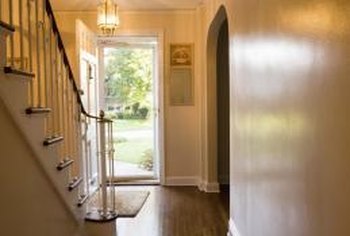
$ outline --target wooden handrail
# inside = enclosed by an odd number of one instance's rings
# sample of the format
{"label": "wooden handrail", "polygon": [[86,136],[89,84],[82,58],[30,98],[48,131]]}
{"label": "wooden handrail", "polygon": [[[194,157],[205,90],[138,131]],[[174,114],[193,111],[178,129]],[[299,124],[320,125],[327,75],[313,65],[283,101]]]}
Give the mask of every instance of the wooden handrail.
{"label": "wooden handrail", "polygon": [[64,47],[63,41],[59,31],[58,27],[53,11],[51,4],[49,0],[45,0],[46,2],[46,12],[51,20],[53,33],[57,35],[57,38],[58,46],[63,55],[63,59],[64,63],[68,70],[69,75],[69,79],[73,85],[73,88],[77,98],[77,101],[81,109],[81,112],[86,116],[93,119],[109,122],[113,122],[114,121],[105,118],[94,115],[89,114],[86,110],[83,104],[80,94],[80,90],[77,85],[72,69],[70,65],[66,51]]}

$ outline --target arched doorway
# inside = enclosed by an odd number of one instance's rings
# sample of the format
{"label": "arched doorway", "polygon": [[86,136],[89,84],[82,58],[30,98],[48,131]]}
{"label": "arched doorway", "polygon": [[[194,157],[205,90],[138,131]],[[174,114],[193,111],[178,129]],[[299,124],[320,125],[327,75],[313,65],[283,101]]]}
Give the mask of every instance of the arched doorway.
{"label": "arched doorway", "polygon": [[211,24],[208,32],[207,47],[207,74],[205,114],[205,131],[206,135],[205,144],[206,148],[205,152],[204,171],[203,171],[205,182],[202,187],[206,192],[220,192],[220,184],[228,185],[229,181],[229,107],[229,44],[228,25],[227,14],[225,8],[221,6]]}
{"label": "arched doorway", "polygon": [[217,100],[217,151],[218,173],[218,181],[220,185],[221,189],[227,191],[229,182],[229,173],[230,139],[230,133],[229,110],[230,109],[229,102],[230,91],[229,88],[229,55],[228,28],[228,23],[226,18],[220,27],[218,39],[217,50],[217,56],[216,60],[217,68],[216,72],[217,78],[216,77],[217,85],[217,92],[216,96]]}

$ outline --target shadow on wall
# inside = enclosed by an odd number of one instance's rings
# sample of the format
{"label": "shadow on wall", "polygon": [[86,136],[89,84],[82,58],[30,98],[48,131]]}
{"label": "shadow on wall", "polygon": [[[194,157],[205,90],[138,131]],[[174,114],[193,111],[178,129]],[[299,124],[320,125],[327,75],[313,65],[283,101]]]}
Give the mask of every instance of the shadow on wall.
{"label": "shadow on wall", "polygon": [[229,184],[229,166],[230,144],[230,134],[229,109],[230,111],[229,96],[230,92],[229,85],[229,56],[228,23],[227,19],[221,24],[219,32],[217,47],[217,56],[216,60],[217,66],[217,114],[217,141],[218,171],[218,180],[220,185],[225,185]]}

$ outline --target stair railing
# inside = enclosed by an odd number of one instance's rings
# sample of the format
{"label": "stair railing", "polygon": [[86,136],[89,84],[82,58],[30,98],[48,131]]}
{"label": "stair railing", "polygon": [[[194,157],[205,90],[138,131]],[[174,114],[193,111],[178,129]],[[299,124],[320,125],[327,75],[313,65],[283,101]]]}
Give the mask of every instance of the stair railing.
{"label": "stair railing", "polygon": [[[77,187],[80,196],[79,207],[83,204],[91,194],[91,185],[93,181],[89,175],[91,168],[90,158],[96,157],[98,161],[98,179],[97,188],[101,188],[101,195],[100,200],[103,207],[99,211],[102,218],[112,215],[115,210],[114,188],[108,188],[108,184],[112,184],[114,173],[114,165],[113,158],[114,154],[113,139],[113,122],[101,116],[89,114],[84,106],[80,95],[81,91],[78,86],[68,59],[53,11],[49,0],[0,0],[0,21],[14,27],[15,32],[8,38],[5,73],[22,73],[34,74],[34,78],[30,82],[30,88],[28,92],[28,108],[25,112],[30,115],[43,113],[47,114],[45,127],[47,135],[42,144],[50,149],[51,145],[56,146],[60,158],[56,169],[69,171],[70,182],[68,188],[71,191]],[[95,129],[90,133],[95,133],[97,137],[88,137],[87,129]],[[92,145],[93,154],[86,149]]]}

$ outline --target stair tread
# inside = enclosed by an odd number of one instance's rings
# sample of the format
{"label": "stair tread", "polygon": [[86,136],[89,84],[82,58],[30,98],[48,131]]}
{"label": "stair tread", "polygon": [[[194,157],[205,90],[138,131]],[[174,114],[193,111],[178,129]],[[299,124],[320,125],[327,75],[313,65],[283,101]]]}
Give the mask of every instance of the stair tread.
{"label": "stair tread", "polygon": [[59,142],[63,141],[63,137],[61,136],[51,136],[53,137],[48,137],[43,141],[43,145],[46,146],[52,145]]}
{"label": "stair tread", "polygon": [[78,187],[81,183],[82,183],[83,179],[82,177],[76,177],[69,183],[68,188],[68,190],[71,191]]}
{"label": "stair tread", "polygon": [[35,74],[19,69],[15,68],[12,68],[11,66],[8,66],[4,67],[4,73],[7,74],[12,74],[24,76],[28,78],[34,78],[35,76]]}
{"label": "stair tread", "polygon": [[0,20],[0,27],[4,28],[8,31],[13,32],[15,32],[15,27],[14,26],[9,24],[5,22]]}
{"label": "stair tread", "polygon": [[30,107],[26,109],[26,114],[30,115],[33,114],[44,114],[49,113],[51,112],[51,108],[43,107]]}
{"label": "stair tread", "polygon": [[86,201],[88,200],[89,196],[88,194],[83,194],[85,195],[80,195],[77,205],[79,207],[83,206]]}
{"label": "stair tread", "polygon": [[74,163],[74,160],[68,158],[64,160],[63,160],[58,164],[56,168],[60,171],[63,170],[68,167]]}

